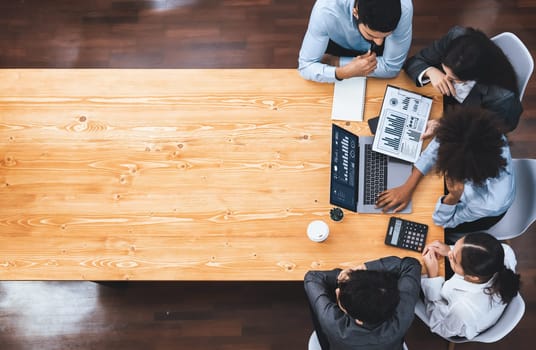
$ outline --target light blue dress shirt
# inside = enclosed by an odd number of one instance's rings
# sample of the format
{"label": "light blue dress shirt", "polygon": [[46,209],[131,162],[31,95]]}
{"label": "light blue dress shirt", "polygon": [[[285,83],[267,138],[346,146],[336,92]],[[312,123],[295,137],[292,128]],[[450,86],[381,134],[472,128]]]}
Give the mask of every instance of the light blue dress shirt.
{"label": "light blue dress shirt", "polygon": [[[326,50],[330,39],[336,43],[346,48],[365,52],[369,50],[371,45],[363,37],[357,28],[353,19],[352,9],[356,0],[317,0],[313,8],[308,26],[299,55],[299,65],[298,69],[303,78],[320,82],[335,82],[335,67],[324,64],[320,62]],[[369,77],[388,78],[395,77],[401,69],[407,57],[412,38],[412,26],[413,6],[411,0],[401,0],[402,15],[396,28],[385,40],[383,56],[377,57],[377,68]],[[344,66],[354,58],[352,57],[340,57],[340,65]]]}
{"label": "light blue dress shirt", "polygon": [[[464,222],[471,222],[486,217],[497,216],[505,212],[512,205],[515,195],[515,179],[510,150],[505,137],[504,139],[506,143],[502,150],[502,157],[507,160],[505,168],[500,172],[498,177],[487,179],[481,186],[477,186],[473,183],[469,181],[464,182],[464,191],[458,203],[454,205],[443,204],[441,201],[443,197],[438,198],[433,216],[434,223],[445,228],[450,228],[455,227]],[[419,158],[413,165],[425,176],[432,168],[436,162],[439,142],[434,138]]]}

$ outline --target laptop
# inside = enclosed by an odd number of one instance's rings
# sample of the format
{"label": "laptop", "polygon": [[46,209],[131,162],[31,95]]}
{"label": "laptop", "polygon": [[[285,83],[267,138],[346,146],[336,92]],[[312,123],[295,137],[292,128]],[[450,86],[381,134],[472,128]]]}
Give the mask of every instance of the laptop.
{"label": "laptop", "polygon": [[[375,202],[378,194],[384,190],[402,185],[412,172],[412,164],[371,150],[374,136],[358,136],[332,123],[331,173],[330,184],[330,203],[337,206],[359,213],[382,213],[381,209],[375,208]],[[411,201],[410,204],[400,213],[411,213]]]}
{"label": "laptop", "polygon": [[420,155],[422,147],[422,143],[421,136],[424,132],[430,115],[433,99],[429,97],[410,91],[390,85],[387,85],[376,131],[373,146],[373,150],[389,156],[398,158],[412,163],[416,161]]}

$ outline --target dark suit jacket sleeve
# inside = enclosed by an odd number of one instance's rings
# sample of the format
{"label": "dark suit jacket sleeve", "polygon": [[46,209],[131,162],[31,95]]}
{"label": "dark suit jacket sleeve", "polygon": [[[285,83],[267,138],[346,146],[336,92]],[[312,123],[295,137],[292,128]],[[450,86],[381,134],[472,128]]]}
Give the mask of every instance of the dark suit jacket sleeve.
{"label": "dark suit jacket sleeve", "polygon": [[341,270],[340,268],[328,271],[311,271],[307,272],[304,278],[304,286],[310,305],[317,316],[321,319],[327,312],[344,313],[339,308],[336,302],[335,291],[337,287],[337,278]]}
{"label": "dark suit jacket sleeve", "polygon": [[413,320],[415,306],[419,297],[420,288],[421,266],[418,260],[410,257],[403,258],[393,257],[387,257],[374,261],[365,263],[368,270],[382,270],[391,271],[399,276],[398,285],[400,293],[400,301],[397,307],[394,318],[391,322],[384,322],[381,327],[384,328],[381,334],[402,337],[410,326]]}
{"label": "dark suit jacket sleeve", "polygon": [[418,76],[427,68],[432,66],[441,69],[441,62],[449,44],[454,39],[465,33],[466,29],[464,27],[456,26],[449,30],[449,32],[442,38],[433,42],[430,46],[423,49],[418,53],[408,59],[404,66],[404,69],[410,78],[414,80],[417,86],[423,86],[418,81]]}
{"label": "dark suit jacket sleeve", "polygon": [[518,96],[517,96],[512,92],[508,90],[493,86],[494,87],[489,87],[488,94],[482,96],[482,102],[481,104],[483,108],[490,110],[497,114],[502,121],[506,124],[507,132],[514,130],[517,126],[521,115],[523,111],[523,108]]}

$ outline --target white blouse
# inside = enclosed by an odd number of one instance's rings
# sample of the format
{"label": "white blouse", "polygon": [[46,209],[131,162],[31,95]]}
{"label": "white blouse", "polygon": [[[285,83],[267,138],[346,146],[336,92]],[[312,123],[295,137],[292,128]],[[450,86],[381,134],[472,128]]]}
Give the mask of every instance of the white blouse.
{"label": "white blouse", "polygon": [[[445,283],[444,277],[427,278],[423,276],[421,283],[425,298],[426,315],[429,319],[427,323],[432,331],[443,337],[459,336],[471,339],[497,322],[506,307],[502,302],[500,296],[486,294],[486,288],[492,285],[493,279],[483,284],[472,283],[464,280],[462,275],[456,274]],[[505,266],[514,271],[517,263],[513,250],[507,244],[502,244],[505,254]]]}

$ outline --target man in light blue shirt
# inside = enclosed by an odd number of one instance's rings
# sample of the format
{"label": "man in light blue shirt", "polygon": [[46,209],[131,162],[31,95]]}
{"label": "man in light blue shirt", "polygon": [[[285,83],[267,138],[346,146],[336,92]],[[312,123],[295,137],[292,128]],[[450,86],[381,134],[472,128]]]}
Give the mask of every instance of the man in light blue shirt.
{"label": "man in light blue shirt", "polygon": [[306,79],[321,82],[332,82],[357,76],[367,76],[383,78],[396,77],[406,60],[412,37],[412,26],[413,6],[411,0],[317,0],[312,11],[307,31],[305,35],[299,55],[299,73]]}
{"label": "man in light blue shirt", "polygon": [[461,108],[444,114],[435,132],[435,137],[414,165],[414,170],[404,185],[385,191],[378,196],[377,205],[385,210],[393,209],[398,212],[407,205],[420,179],[434,168],[445,177],[447,194],[438,198],[433,215],[434,223],[446,229],[447,239],[449,234],[486,230],[500,220],[513,202],[515,195],[515,179],[510,150],[501,125],[491,112],[481,109]]}

